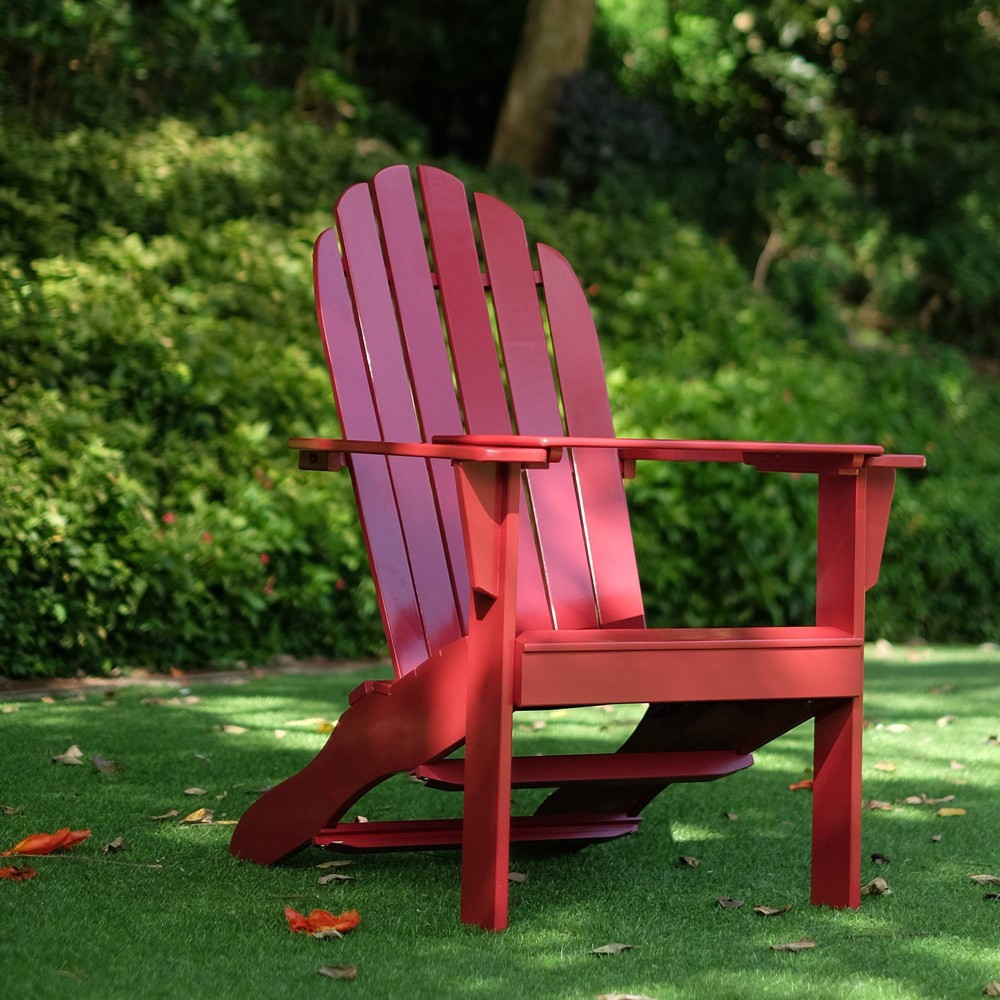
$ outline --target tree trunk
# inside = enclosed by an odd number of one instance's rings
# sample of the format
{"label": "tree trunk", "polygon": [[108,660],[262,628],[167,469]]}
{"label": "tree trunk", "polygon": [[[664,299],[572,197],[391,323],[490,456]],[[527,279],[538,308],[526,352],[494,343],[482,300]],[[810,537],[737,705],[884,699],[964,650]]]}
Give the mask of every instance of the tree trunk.
{"label": "tree trunk", "polygon": [[567,77],[584,69],[595,17],[595,0],[529,0],[522,34],[493,141],[489,163],[513,163],[538,176],[552,166],[554,110],[561,86]]}

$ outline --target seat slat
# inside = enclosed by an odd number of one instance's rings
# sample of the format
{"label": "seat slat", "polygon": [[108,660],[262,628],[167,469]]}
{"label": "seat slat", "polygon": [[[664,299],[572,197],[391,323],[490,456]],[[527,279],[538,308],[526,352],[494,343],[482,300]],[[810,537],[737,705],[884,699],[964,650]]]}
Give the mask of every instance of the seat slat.
{"label": "seat slat", "polygon": [[[598,337],[589,305],[573,269],[562,255],[546,245],[538,245],[538,254],[553,346],[568,434],[580,436],[615,437]],[[587,448],[572,455],[601,626],[642,625],[643,605],[632,536],[617,457],[613,453]]]}
{"label": "seat slat", "polygon": [[[454,367],[468,433],[511,433],[511,423],[484,289],[465,187],[456,177],[436,168],[423,166],[417,169]],[[519,628],[537,628],[552,624],[526,501],[522,495],[519,518],[522,528],[519,534],[517,585],[518,594],[517,619]]]}
{"label": "seat slat", "polygon": [[[419,440],[420,435],[410,390],[409,380],[369,188],[359,184],[347,191],[337,204],[336,216],[357,318],[365,353],[380,434],[382,440]],[[450,573],[440,530],[440,525],[426,463],[406,458],[389,458],[389,468],[395,495],[395,504],[405,540],[415,593],[429,648],[434,650],[460,637],[463,630],[450,586]]]}
{"label": "seat slat", "polygon": [[[372,184],[406,356],[414,399],[424,441],[429,441],[434,433],[463,433],[464,428],[452,379],[451,364],[443,332],[435,290],[437,279],[431,274],[409,167],[400,165],[384,169],[376,175]],[[430,465],[442,534],[444,538],[455,598],[463,624],[467,621],[470,588],[453,470],[447,460],[431,460]]]}
{"label": "seat slat", "polygon": [[[560,434],[564,430],[524,225],[518,215],[497,199],[477,193],[475,202],[492,290],[502,354],[519,434]],[[559,462],[545,470],[529,470],[526,479],[537,531],[543,571],[557,627],[584,628],[597,625],[596,601],[571,464]]]}
{"label": "seat slat", "polygon": [[[379,456],[353,456],[350,465],[362,529],[377,590],[379,605],[396,674],[405,673],[427,658],[428,649],[411,576],[406,548],[397,516],[385,516],[395,509],[395,497],[386,459]],[[314,276],[317,312],[341,429],[346,436],[364,439],[378,439],[379,431],[360,340],[335,231],[329,228],[317,238],[314,253]]]}

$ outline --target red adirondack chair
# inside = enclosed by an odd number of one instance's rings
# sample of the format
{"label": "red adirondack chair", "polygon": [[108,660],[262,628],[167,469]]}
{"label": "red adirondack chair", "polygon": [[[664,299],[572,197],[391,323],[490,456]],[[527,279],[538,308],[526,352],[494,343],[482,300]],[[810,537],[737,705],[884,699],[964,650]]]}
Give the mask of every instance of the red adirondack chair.
{"label": "red adirondack chair", "polygon": [[[716,779],[751,765],[751,752],[808,719],[815,718],[811,899],[816,905],[859,906],[864,594],[877,580],[896,469],[923,467],[922,456],[886,455],[878,445],[615,439],[597,338],[585,295],[567,261],[549,246],[538,245],[536,270],[520,217],[493,196],[474,195],[482,260],[464,187],[455,177],[430,166],[417,171],[433,261],[431,270],[409,167],[395,166],[348,190],[336,205],[336,227],[319,235],[315,252],[316,302],[344,439],[292,439],[303,469],[350,469],[396,679],[362,683],[324,748],[300,771],[263,795],[245,814],[232,837],[233,855],[260,863],[277,863],[309,844],[353,851],[461,846],[461,920],[493,930],[506,927],[509,842],[591,843],[635,831],[644,805],[671,783]],[[638,460],[744,463],[763,471],[814,473],[818,478],[816,623],[794,627],[720,628],[646,628],[622,483]],[[512,713],[521,708],[648,702],[637,729],[615,754],[512,758]],[[464,790],[462,821],[337,822],[366,791],[398,772],[412,772],[434,787]],[[510,817],[511,787],[554,788],[533,816]]]}

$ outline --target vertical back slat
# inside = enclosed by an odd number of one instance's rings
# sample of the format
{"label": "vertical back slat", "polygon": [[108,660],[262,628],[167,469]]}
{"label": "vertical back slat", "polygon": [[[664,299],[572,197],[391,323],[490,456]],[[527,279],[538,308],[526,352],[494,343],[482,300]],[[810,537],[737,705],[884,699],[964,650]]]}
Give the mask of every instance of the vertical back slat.
{"label": "vertical back slat", "polygon": [[[370,384],[382,440],[419,441],[420,435],[375,213],[368,187],[359,185],[349,189],[337,204],[336,217],[357,319],[368,365]],[[428,468],[422,461],[398,457],[389,459],[389,467],[417,600],[429,647],[432,651],[460,637],[463,631],[450,584],[450,572],[444,548]]]}
{"label": "vertical back slat", "polygon": [[[376,584],[379,605],[389,647],[397,675],[408,672],[427,657],[428,649],[414,589],[404,540],[396,512],[393,489],[386,460],[380,457],[357,455],[350,462],[362,530]],[[379,439],[379,430],[359,334],[348,289],[335,231],[329,228],[317,238],[314,253],[314,277],[317,311],[341,429],[346,436],[361,439]]]}
{"label": "vertical back slat", "polygon": [[[538,255],[568,434],[582,436],[613,437],[614,432],[598,338],[589,305],[573,269],[563,256],[550,247],[539,244]],[[579,449],[573,458],[601,625],[605,627],[639,625],[643,622],[642,597],[618,457],[609,451]]]}
{"label": "vertical back slat", "polygon": [[[418,174],[452,356],[468,433],[510,434],[511,425],[481,273],[465,187],[456,177],[436,168],[419,166]],[[518,627],[523,628],[546,628],[552,625],[537,552],[527,516],[527,504],[522,494],[518,558]]]}
{"label": "vertical back slat", "polygon": [[[464,430],[452,379],[451,364],[445,341],[410,171],[405,164],[384,169],[377,174],[372,183],[410,376],[411,386],[424,440],[429,440],[435,434],[461,434]],[[455,599],[464,623],[466,619],[470,589],[453,470],[446,460],[431,460],[430,465],[442,533],[444,537]]]}
{"label": "vertical back slat", "polygon": [[[497,199],[477,193],[475,200],[512,404],[519,434],[560,435],[564,430],[526,235],[520,216]],[[560,462],[545,470],[528,471],[527,478],[544,573],[557,627],[586,628],[597,625],[596,603],[573,472],[569,462]]]}

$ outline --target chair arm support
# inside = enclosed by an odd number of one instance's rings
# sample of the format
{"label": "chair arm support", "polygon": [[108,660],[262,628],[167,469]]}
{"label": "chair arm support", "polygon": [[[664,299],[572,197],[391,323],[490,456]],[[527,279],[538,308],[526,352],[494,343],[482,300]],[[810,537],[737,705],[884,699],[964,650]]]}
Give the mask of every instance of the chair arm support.
{"label": "chair arm support", "polygon": [[333,471],[345,467],[348,455],[361,454],[486,463],[516,463],[529,468],[544,467],[561,459],[562,450],[559,446],[537,445],[532,442],[520,443],[516,437],[511,437],[511,444],[498,445],[469,443],[439,443],[370,441],[324,438],[292,438],[288,440],[288,448],[299,451],[299,468],[312,471]]}

